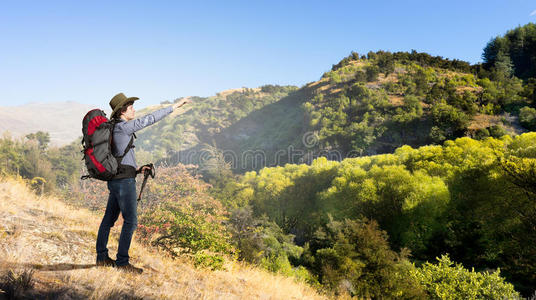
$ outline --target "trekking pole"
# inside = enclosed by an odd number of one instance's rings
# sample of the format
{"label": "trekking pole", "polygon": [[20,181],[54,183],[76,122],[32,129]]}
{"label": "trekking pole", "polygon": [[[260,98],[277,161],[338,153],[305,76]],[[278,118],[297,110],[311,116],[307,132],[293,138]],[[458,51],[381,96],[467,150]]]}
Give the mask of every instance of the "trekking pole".
{"label": "trekking pole", "polygon": [[137,201],[139,202],[141,200],[141,196],[149,176],[154,179],[155,175],[155,169],[153,164],[151,163],[143,166],[141,167],[149,167],[149,169],[145,169],[144,172],[144,178],[140,191]]}

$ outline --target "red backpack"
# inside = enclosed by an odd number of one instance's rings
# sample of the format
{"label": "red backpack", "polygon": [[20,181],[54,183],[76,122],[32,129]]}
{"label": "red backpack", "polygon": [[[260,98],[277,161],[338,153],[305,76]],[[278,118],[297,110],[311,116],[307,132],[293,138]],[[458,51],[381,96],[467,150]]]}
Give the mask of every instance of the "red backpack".
{"label": "red backpack", "polygon": [[132,137],[122,156],[114,156],[112,150],[112,143],[115,121],[107,119],[103,110],[95,109],[90,111],[84,116],[82,124],[82,132],[83,134],[82,143],[85,162],[89,175],[82,176],[81,179],[93,178],[106,181],[113,179],[123,158],[130,149],[134,147],[133,144],[134,137]]}

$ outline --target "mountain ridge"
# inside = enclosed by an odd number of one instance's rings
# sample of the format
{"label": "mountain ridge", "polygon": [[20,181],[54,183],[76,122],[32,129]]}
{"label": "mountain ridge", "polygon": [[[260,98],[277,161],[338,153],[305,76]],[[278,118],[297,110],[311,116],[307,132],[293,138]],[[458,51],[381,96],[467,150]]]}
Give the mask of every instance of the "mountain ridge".
{"label": "mountain ridge", "polygon": [[81,120],[87,111],[94,108],[93,106],[72,101],[67,101],[63,102],[37,102],[15,106],[8,106],[0,107],[0,134],[4,134],[7,132],[18,139],[28,134],[40,131],[48,132],[50,135],[50,144],[54,146],[62,146],[71,143],[81,135]]}

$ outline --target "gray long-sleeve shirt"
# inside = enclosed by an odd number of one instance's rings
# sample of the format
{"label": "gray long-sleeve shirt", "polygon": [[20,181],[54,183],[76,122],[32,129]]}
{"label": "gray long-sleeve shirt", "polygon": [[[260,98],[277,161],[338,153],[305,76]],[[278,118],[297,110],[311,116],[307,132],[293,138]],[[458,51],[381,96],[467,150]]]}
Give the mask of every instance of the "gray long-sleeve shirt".
{"label": "gray long-sleeve shirt", "polygon": [[[115,156],[119,156],[123,154],[134,132],[138,131],[157,122],[172,112],[174,107],[168,106],[136,119],[128,121],[122,120],[115,125],[113,136],[113,147],[112,151]],[[131,148],[124,157],[121,164],[125,165],[129,165],[137,169],[137,166],[135,158],[135,152],[133,148]]]}

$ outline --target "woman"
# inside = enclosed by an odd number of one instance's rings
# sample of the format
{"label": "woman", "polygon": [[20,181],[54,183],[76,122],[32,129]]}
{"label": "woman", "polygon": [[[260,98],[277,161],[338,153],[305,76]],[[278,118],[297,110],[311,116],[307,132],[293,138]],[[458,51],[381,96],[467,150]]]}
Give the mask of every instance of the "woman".
{"label": "woman", "polygon": [[[137,207],[135,178],[138,173],[142,173],[145,167],[137,169],[134,150],[132,142],[135,137],[135,132],[155,123],[183,105],[192,102],[188,99],[184,99],[174,104],[151,113],[134,120],[135,112],[133,103],[140,98],[134,97],[127,98],[122,92],[111,98],[110,104],[112,111],[111,117],[116,122],[113,133],[113,142],[112,149],[114,156],[125,155],[120,162],[117,175],[108,182],[109,196],[105,213],[99,228],[96,245],[97,258],[96,262],[97,266],[113,266],[133,273],[142,273],[143,269],[135,267],[129,263],[129,250],[133,233],[137,226]],[[120,212],[124,220],[120,235],[116,262],[109,257],[107,246],[110,231],[118,217]]]}

